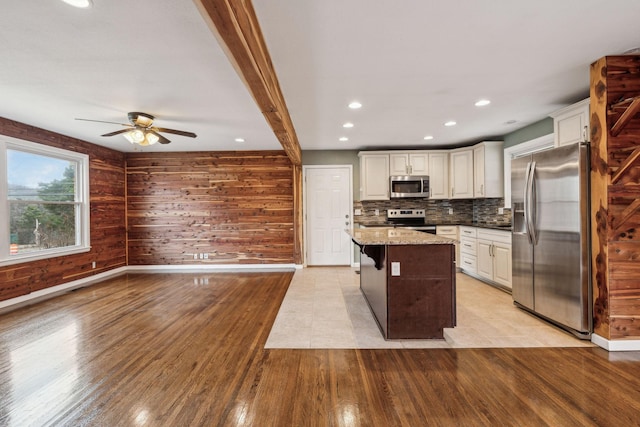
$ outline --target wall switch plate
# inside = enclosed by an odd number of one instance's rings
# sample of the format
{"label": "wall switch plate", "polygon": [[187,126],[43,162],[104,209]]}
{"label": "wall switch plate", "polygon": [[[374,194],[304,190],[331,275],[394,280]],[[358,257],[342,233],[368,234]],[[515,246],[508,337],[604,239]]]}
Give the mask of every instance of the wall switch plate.
{"label": "wall switch plate", "polygon": [[374,213],[377,217],[379,214],[379,209],[375,209]]}
{"label": "wall switch plate", "polygon": [[502,207],[498,209],[498,213],[500,214],[504,214],[504,208]]}
{"label": "wall switch plate", "polygon": [[362,215],[362,210],[360,209],[355,209],[354,214],[355,215]]}
{"label": "wall switch plate", "polygon": [[196,253],[193,254],[193,259],[196,260],[198,259],[198,254]]}
{"label": "wall switch plate", "polygon": [[204,253],[204,259],[209,259],[209,254],[208,253]]}
{"label": "wall switch plate", "polygon": [[94,260],[92,263],[92,269],[95,269],[96,267],[96,263]]}
{"label": "wall switch plate", "polygon": [[394,276],[400,276],[400,262],[392,262],[391,265],[391,275]]}
{"label": "wall switch plate", "polygon": [[448,211],[449,215],[453,215],[453,208],[449,208]]}

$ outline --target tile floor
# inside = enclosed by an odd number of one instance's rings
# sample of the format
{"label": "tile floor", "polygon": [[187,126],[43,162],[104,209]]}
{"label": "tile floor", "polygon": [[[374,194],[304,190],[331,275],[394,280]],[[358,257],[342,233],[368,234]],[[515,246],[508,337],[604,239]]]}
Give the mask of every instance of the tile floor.
{"label": "tile floor", "polygon": [[401,340],[385,341],[359,289],[359,276],[356,268],[344,267],[311,267],[296,271],[273,326],[265,348],[330,348],[334,349],[427,348],[528,347],[578,347],[593,346],[592,342],[580,340],[514,306],[510,295],[463,274],[457,274],[457,327],[445,330],[445,340]]}

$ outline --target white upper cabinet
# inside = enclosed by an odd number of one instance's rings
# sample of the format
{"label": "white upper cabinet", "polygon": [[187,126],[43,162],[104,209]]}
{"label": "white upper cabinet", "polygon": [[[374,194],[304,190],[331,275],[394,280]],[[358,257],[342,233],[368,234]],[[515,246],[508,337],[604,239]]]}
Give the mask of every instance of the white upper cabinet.
{"label": "white upper cabinet", "polygon": [[389,177],[399,175],[429,175],[430,199],[465,199],[490,197],[494,198],[503,197],[504,192],[503,157],[503,141],[485,141],[474,146],[450,150],[379,151],[360,152],[360,200],[389,200]]}
{"label": "white upper cabinet", "polygon": [[564,108],[555,112],[550,115],[554,120],[554,143],[555,147],[589,141],[590,136],[589,111],[590,111],[589,98]]}
{"label": "white upper cabinet", "polygon": [[425,152],[417,152],[413,153],[395,153],[389,154],[390,170],[390,176],[399,175],[429,175],[429,164],[428,162],[429,154]]}
{"label": "white upper cabinet", "polygon": [[473,152],[473,148],[463,148],[459,149],[450,150],[449,155],[449,164],[450,190],[449,199],[465,199],[474,197],[474,193],[473,189],[474,185]]}
{"label": "white upper cabinet", "polygon": [[389,200],[389,154],[372,154],[360,153],[360,200]]}
{"label": "white upper cabinet", "polygon": [[504,175],[503,171],[504,161],[503,141],[486,141],[473,146],[473,155],[474,187],[473,194],[473,198],[496,198],[503,197],[504,193]]}
{"label": "white upper cabinet", "polygon": [[444,152],[429,152],[429,165],[428,165],[430,184],[430,199],[449,199],[449,194],[448,176],[449,178],[448,152],[442,151]]}

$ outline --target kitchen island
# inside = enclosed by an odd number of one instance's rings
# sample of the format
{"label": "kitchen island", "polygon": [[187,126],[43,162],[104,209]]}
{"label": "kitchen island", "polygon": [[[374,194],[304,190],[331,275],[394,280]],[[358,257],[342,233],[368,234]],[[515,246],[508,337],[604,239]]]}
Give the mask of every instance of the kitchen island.
{"label": "kitchen island", "polygon": [[360,268],[360,288],[374,316],[385,339],[443,339],[443,328],[454,327],[456,323],[455,294],[455,240],[431,234],[403,228],[378,228],[346,230],[352,239],[360,248],[361,255]]}

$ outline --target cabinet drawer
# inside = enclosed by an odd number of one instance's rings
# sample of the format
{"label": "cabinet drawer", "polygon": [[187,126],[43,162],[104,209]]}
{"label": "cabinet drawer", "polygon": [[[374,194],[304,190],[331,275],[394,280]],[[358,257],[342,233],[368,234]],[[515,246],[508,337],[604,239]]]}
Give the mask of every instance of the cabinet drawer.
{"label": "cabinet drawer", "polygon": [[512,236],[510,231],[505,231],[479,228],[477,231],[477,238],[480,239],[491,240],[489,241],[505,243],[510,245],[511,243]]}
{"label": "cabinet drawer", "polygon": [[439,235],[456,235],[457,237],[457,226],[436,226],[436,234]]}
{"label": "cabinet drawer", "polygon": [[461,236],[460,239],[460,249],[461,253],[463,253],[474,256],[474,258],[477,254],[477,243],[476,239]]}
{"label": "cabinet drawer", "polygon": [[469,237],[476,238],[477,236],[477,231],[475,227],[461,226],[459,227],[460,233],[460,237]]}
{"label": "cabinet drawer", "polygon": [[474,273],[478,272],[477,271],[476,257],[471,255],[467,254],[461,252],[459,266],[462,270]]}

